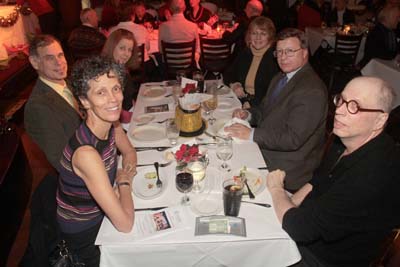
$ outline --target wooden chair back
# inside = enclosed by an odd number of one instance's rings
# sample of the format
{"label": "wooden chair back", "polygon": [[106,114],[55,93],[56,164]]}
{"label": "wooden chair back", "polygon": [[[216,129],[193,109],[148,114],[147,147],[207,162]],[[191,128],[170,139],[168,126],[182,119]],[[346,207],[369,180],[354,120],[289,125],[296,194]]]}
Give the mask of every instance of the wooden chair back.
{"label": "wooden chair back", "polygon": [[188,73],[194,68],[195,64],[195,49],[196,41],[195,39],[189,42],[175,43],[170,43],[161,41],[163,57],[165,65],[166,73],[167,78],[175,79],[177,70],[183,70]]}

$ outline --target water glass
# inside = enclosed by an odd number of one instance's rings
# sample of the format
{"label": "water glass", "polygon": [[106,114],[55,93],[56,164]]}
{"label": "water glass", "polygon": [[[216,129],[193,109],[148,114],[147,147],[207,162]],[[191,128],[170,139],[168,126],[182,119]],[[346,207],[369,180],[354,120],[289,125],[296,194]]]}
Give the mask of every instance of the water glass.
{"label": "water glass", "polygon": [[206,115],[210,115],[210,117],[208,119],[209,124],[212,125],[216,120],[213,116],[213,111],[217,108],[218,104],[218,100],[217,87],[216,85],[212,85],[207,87],[206,94],[212,95],[212,97],[202,103],[202,105],[205,111],[206,111]]}
{"label": "water glass", "polygon": [[233,157],[233,148],[232,139],[229,137],[226,138],[218,138],[217,144],[217,148],[216,153],[218,158],[223,161],[222,165],[220,166],[222,170],[230,172],[230,166],[225,162]]}
{"label": "water glass", "polygon": [[177,143],[180,132],[180,131],[179,127],[175,121],[176,120],[172,118],[167,120],[165,126],[166,124],[166,135],[171,145],[176,145]]}
{"label": "water glass", "polygon": [[230,179],[223,181],[223,198],[224,212],[225,216],[238,216],[239,214],[243,192],[243,184],[241,180]]}

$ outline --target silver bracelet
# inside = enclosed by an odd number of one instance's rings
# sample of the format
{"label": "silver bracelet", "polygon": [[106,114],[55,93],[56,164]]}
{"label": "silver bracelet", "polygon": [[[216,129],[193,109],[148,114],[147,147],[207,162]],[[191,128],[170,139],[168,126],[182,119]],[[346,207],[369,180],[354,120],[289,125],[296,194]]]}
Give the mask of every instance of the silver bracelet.
{"label": "silver bracelet", "polygon": [[117,185],[118,187],[123,186],[131,186],[131,184],[129,182],[125,181],[121,182],[117,182]]}

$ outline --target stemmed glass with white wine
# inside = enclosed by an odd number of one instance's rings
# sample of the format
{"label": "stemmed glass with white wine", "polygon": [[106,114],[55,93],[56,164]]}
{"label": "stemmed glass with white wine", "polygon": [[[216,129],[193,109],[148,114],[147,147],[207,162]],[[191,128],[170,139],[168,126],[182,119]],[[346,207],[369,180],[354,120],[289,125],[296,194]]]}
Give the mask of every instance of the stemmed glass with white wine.
{"label": "stemmed glass with white wine", "polygon": [[195,160],[190,161],[187,166],[188,171],[192,174],[194,182],[194,185],[192,189],[193,192],[198,193],[202,191],[202,189],[200,185],[200,182],[205,178],[206,170],[208,163],[208,157],[204,156],[200,158]]}
{"label": "stemmed glass with white wine", "polygon": [[218,104],[218,98],[217,91],[217,87],[213,85],[214,86],[208,86],[205,93],[212,96],[207,100],[203,101],[202,104],[203,107],[207,116],[211,116],[208,118],[208,122],[209,122],[211,126],[216,120],[213,116],[213,111],[217,108]]}
{"label": "stemmed glass with white wine", "polygon": [[231,137],[227,137],[225,138],[218,138],[217,141],[217,145],[216,154],[219,159],[223,161],[222,165],[220,166],[222,170],[229,172],[230,170],[230,166],[225,162],[233,157],[233,148],[232,139]]}

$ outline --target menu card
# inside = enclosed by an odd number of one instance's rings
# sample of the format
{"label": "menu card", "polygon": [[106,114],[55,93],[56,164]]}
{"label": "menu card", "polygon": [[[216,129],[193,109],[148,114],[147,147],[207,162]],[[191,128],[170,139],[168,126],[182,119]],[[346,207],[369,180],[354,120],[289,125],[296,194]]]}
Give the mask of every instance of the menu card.
{"label": "menu card", "polygon": [[195,233],[196,236],[200,235],[219,234],[230,235],[234,235],[246,237],[246,227],[244,218],[227,216],[218,215],[209,216],[199,217],[196,218]]}

